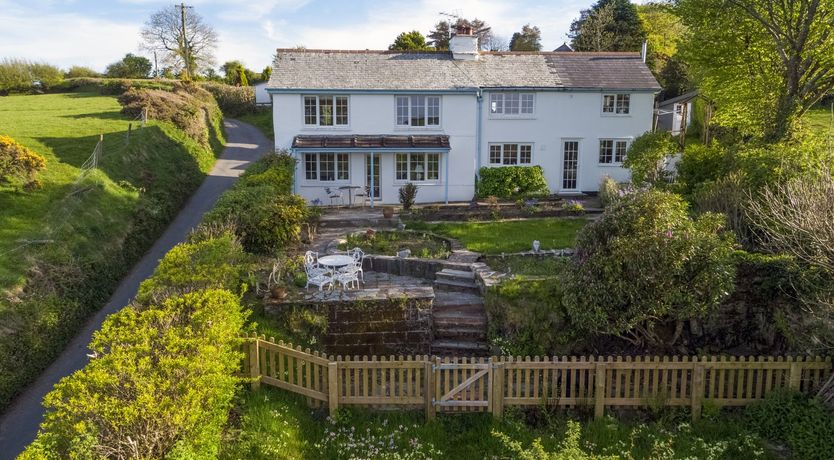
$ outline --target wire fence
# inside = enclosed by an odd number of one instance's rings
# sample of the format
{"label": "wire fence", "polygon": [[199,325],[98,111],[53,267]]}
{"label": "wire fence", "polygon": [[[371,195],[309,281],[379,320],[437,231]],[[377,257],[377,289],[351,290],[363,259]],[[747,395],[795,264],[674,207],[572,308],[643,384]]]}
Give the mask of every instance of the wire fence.
{"label": "wire fence", "polygon": [[[42,234],[29,238],[17,240],[18,245],[0,253],[0,257],[4,257],[20,251],[31,246],[55,243],[57,235],[71,220],[78,208],[77,203],[73,203],[79,195],[91,188],[90,181],[94,184],[101,184],[101,177],[95,173],[99,168],[102,159],[109,152],[105,150],[105,135],[102,133],[88,158],[82,164],[70,190],[67,194],[57,201],[57,205],[53,206],[51,211],[44,217],[40,228],[44,229]],[[139,114],[128,122],[128,128],[125,135],[123,148],[129,147],[133,130],[133,124],[137,123],[136,131],[144,128],[148,120],[148,108],[143,108]],[[124,149],[114,149],[113,152],[118,151]]]}

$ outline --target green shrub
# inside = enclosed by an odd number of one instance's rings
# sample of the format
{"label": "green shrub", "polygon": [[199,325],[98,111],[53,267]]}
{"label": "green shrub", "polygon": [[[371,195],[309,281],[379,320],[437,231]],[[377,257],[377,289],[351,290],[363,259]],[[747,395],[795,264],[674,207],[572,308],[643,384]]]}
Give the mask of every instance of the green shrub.
{"label": "green shrub", "polygon": [[477,183],[477,197],[482,198],[493,196],[501,198],[507,198],[517,196],[547,195],[549,191],[541,166],[506,166],[504,167],[481,167],[479,174],[479,179]]}
{"label": "green shrub", "polygon": [[678,143],[670,133],[663,131],[648,132],[636,138],[629,147],[623,166],[631,170],[632,182],[637,185],[649,184],[654,185],[668,182],[669,175],[665,168],[666,159],[678,152]]}
{"label": "green shrub", "polygon": [[795,458],[811,460],[830,459],[832,454],[832,440],[834,440],[834,415],[830,409],[817,400],[796,392],[778,391],[770,394],[762,401],[752,404],[746,408],[746,417],[750,426],[762,436],[776,442],[787,444]]}
{"label": "green shrub", "polygon": [[581,445],[581,426],[578,422],[570,420],[567,424],[567,429],[564,439],[556,451],[549,451],[545,449],[540,438],[534,440],[532,444],[529,448],[524,448],[520,442],[511,438],[503,433],[493,430],[492,435],[498,439],[502,444],[504,448],[512,456],[509,458],[515,458],[523,460],[616,460],[620,458],[618,455],[608,456],[599,456],[585,451]]}
{"label": "green shrub", "polygon": [[609,176],[605,175],[602,179],[599,189],[599,196],[600,204],[604,207],[608,207],[619,199],[621,194],[620,185]]}
{"label": "green shrub", "polygon": [[309,215],[305,200],[299,196],[282,194],[273,186],[254,186],[250,187],[238,187],[223,194],[214,209],[205,216],[204,223],[229,221],[235,225],[240,239],[247,251],[263,254],[273,254],[286,248],[299,240],[302,224],[307,221]]}
{"label": "green shrub", "polygon": [[212,82],[204,82],[199,84],[213,95],[225,116],[232,117],[236,117],[247,114],[255,112],[255,96],[253,88],[245,85],[239,86],[233,86],[225,84]]}
{"label": "green shrub", "polygon": [[[688,215],[686,204],[678,195],[654,190],[627,195],[606,210],[602,217],[586,226],[579,233],[571,266],[564,278],[565,303],[571,320],[581,329],[595,333],[620,335],[627,333],[655,344],[661,341],[652,329],[671,322],[680,325],[688,319],[703,317],[715,309],[732,288],[734,276],[732,260],[733,242],[730,236],[722,231],[723,219],[718,215],[706,214],[693,221]],[[679,328],[671,342],[676,341],[680,332]]]}
{"label": "green shrub", "polygon": [[0,184],[7,182],[21,182],[25,188],[36,188],[39,183],[35,176],[46,167],[46,161],[42,156],[18,143],[11,137],[0,135]]}
{"label": "green shrub", "polygon": [[403,209],[407,211],[411,209],[416,200],[417,195],[418,191],[418,186],[410,182],[402,186],[399,190],[399,200],[403,207]]}
{"label": "green shrub", "polygon": [[489,334],[492,342],[502,348],[502,354],[521,356],[544,356],[564,353],[571,338],[565,331],[569,330],[566,310],[562,305],[562,288],[556,277],[560,273],[552,273],[550,278],[530,280],[521,278],[508,279],[488,290],[484,300],[489,319]]}
{"label": "green shrub", "polygon": [[239,181],[236,185],[237,188],[253,186],[260,186],[265,185],[274,187],[281,194],[292,194],[294,173],[296,163],[296,159],[291,156],[285,151],[279,151],[264,155],[263,157],[251,165],[241,177]]}
{"label": "green shrub", "polygon": [[96,78],[101,77],[99,73],[91,68],[83,66],[72,66],[65,74],[65,78],[82,78],[86,77],[91,78]]}
{"label": "green shrub", "polygon": [[168,297],[209,288],[223,289],[233,292],[240,292],[242,279],[247,269],[248,257],[234,235],[227,234],[195,243],[181,243],[170,250],[160,262],[153,275],[141,284],[135,300],[143,305],[161,301]]}
{"label": "green shrub", "polygon": [[[24,59],[14,59],[4,58],[0,63],[0,95],[12,92],[28,92],[38,90],[47,90],[60,83],[63,79],[63,74],[59,68],[48,64],[29,61]],[[35,85],[36,80],[40,85]]]}
{"label": "green shrub", "polygon": [[238,296],[227,291],[209,290],[171,298],[161,304],[141,308],[128,307],[109,317],[94,337],[90,346],[95,356],[83,369],[60,381],[44,400],[47,412],[36,441],[22,454],[21,459],[96,458],[217,458],[223,430],[239,379],[233,376],[240,366],[240,336],[245,318]]}

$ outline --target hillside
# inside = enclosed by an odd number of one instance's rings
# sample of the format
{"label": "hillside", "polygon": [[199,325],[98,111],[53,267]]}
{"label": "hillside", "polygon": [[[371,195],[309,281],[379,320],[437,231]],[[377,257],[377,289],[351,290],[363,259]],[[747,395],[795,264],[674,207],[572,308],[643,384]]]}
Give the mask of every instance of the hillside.
{"label": "hillside", "polygon": [[[222,141],[217,134],[211,135],[209,145],[201,145],[170,123],[151,121],[141,130],[138,122],[124,115],[116,98],[92,93],[0,97],[0,131],[42,155],[48,165],[39,177],[44,186],[32,192],[22,192],[0,185],[0,366],[0,407],[6,404],[22,385],[40,371],[64,345],[85,318],[103,304],[122,277],[154,241],[210,169]],[[97,170],[79,182],[82,166],[93,152],[101,134],[105,137]],[[131,122],[133,130],[128,144],[127,133]],[[31,240],[46,241],[27,245]],[[25,370],[20,362],[30,363]],[[213,124],[219,129],[219,117]]]}

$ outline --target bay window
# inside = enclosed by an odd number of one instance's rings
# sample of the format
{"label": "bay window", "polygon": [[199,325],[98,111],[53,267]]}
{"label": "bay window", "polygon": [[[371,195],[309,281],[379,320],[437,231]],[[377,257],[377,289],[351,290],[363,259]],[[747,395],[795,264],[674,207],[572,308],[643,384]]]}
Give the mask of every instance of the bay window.
{"label": "bay window", "polygon": [[320,96],[304,96],[304,124],[307,126],[348,126],[348,96],[338,96],[322,95]]}
{"label": "bay window", "polygon": [[349,154],[343,153],[307,153],[304,158],[305,172],[305,179],[312,181],[349,181]]}
{"label": "bay window", "polygon": [[396,122],[397,126],[423,127],[435,127],[440,125],[440,96],[428,96],[414,95],[412,96],[396,96]]}
{"label": "bay window", "polygon": [[395,160],[395,181],[402,181],[419,182],[426,181],[438,181],[440,177],[440,154],[434,153],[397,153]]}

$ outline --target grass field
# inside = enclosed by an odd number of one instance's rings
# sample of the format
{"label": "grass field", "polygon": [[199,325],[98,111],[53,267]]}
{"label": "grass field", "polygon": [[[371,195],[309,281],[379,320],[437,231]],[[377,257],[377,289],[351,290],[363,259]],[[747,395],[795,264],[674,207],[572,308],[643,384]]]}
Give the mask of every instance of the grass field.
{"label": "grass field", "polygon": [[[547,451],[555,451],[563,444],[568,419],[584,420],[583,414],[543,413],[533,416],[510,412],[499,422],[487,414],[442,415],[426,425],[420,412],[371,412],[363,410],[345,410],[334,420],[327,419],[325,411],[311,411],[302,399],[278,389],[264,388],[256,392],[246,392],[236,413],[236,426],[228,431],[221,459],[355,459],[359,458],[480,460],[486,458],[504,459],[517,458],[497,436],[502,434],[528,448],[538,437]],[[673,458],[724,459],[766,459],[775,458],[737,419],[729,416],[713,419],[706,418],[695,424],[690,424],[687,415],[680,412],[666,412],[649,421],[628,423],[609,418],[582,423],[580,447],[588,452],[625,459]],[[525,458],[588,458],[573,452],[574,456],[530,457]]]}
{"label": "grass field", "polygon": [[[129,216],[135,210],[142,188],[152,193],[157,189],[170,186],[187,175],[200,175],[209,169],[214,160],[205,150],[169,125],[152,123],[142,131],[135,132],[130,147],[125,142],[129,120],[119,112],[121,108],[115,98],[84,93],[0,97],[0,133],[8,135],[46,158],[48,167],[39,175],[44,187],[28,194],[0,186],[0,252],[5,254],[0,260],[0,287],[9,287],[22,282],[26,268],[24,261],[31,248],[11,252],[22,240],[47,238],[56,240],[54,244],[73,253],[97,252],[104,246],[119,243],[127,229]],[[89,183],[101,186],[83,193],[84,197],[68,197],[80,171],[80,167],[93,151],[100,134],[104,134],[104,149],[98,171]]]}
{"label": "grass field", "polygon": [[539,240],[543,249],[557,249],[573,247],[577,232],[589,221],[581,218],[543,218],[494,222],[477,222],[430,224],[415,222],[409,224],[407,228],[417,230],[427,230],[460,240],[469,250],[487,254],[499,254],[505,252],[519,252],[531,249],[533,240]]}

